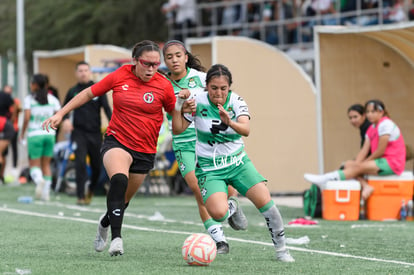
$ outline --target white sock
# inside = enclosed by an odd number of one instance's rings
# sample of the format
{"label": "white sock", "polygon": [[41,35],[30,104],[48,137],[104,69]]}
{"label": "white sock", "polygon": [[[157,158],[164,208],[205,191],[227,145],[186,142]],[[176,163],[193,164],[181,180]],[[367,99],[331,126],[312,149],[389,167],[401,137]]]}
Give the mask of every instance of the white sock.
{"label": "white sock", "polygon": [[49,197],[50,189],[52,182],[50,177],[45,176],[44,179],[45,182],[44,187],[42,192],[43,196],[47,197],[48,195]]}
{"label": "white sock", "polygon": [[265,211],[261,213],[265,218],[274,245],[276,249],[277,250],[281,249],[285,247],[285,237],[283,221],[279,211],[275,205],[274,205]]}
{"label": "white sock", "polygon": [[336,170],[325,174],[324,173],[324,177],[326,178],[326,181],[339,181],[340,179],[340,175],[338,171]]}
{"label": "white sock", "polygon": [[226,239],[224,233],[223,228],[221,224],[215,224],[211,226],[210,226],[207,230],[210,235],[216,243],[219,242],[223,241],[226,242]]}
{"label": "white sock", "polygon": [[34,167],[30,168],[30,175],[33,181],[36,185],[39,185],[43,180],[43,175],[41,169],[38,167]]}

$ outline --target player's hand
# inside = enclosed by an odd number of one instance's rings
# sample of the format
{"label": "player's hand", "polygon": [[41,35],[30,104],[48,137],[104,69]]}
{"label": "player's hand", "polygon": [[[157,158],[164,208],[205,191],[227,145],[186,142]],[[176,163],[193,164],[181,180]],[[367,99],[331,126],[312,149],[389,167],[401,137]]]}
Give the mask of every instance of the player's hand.
{"label": "player's hand", "polygon": [[187,99],[191,96],[191,92],[187,89],[184,89],[180,90],[180,91],[178,95],[179,98],[183,99]]}
{"label": "player's hand", "polygon": [[230,126],[231,121],[232,122],[230,117],[228,113],[223,107],[221,104],[218,104],[217,106],[219,110],[219,113],[221,121],[225,124],[229,126]]}
{"label": "player's hand", "polygon": [[195,99],[191,99],[189,100],[188,100],[183,103],[182,112],[185,113],[191,113],[196,112],[196,104]]}
{"label": "player's hand", "polygon": [[42,128],[48,132],[49,132],[49,127],[55,130],[57,129],[62,120],[62,116],[57,113],[56,114],[49,118],[45,120],[42,124]]}

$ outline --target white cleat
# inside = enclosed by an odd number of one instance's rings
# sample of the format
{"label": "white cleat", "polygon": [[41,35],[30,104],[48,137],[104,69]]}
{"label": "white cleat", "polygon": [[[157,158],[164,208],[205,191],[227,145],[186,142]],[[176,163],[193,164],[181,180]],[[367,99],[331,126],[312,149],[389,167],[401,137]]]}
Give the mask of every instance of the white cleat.
{"label": "white cleat", "polygon": [[276,260],[283,262],[295,262],[295,259],[290,255],[289,251],[285,248],[276,252]]}
{"label": "white cleat", "polygon": [[45,183],[45,181],[44,180],[40,181],[36,186],[35,191],[35,199],[40,199],[38,200],[42,199],[42,195]]}
{"label": "white cleat", "polygon": [[110,247],[108,251],[111,256],[114,256],[123,255],[124,251],[123,250],[123,242],[121,238],[120,237],[116,237],[118,238],[113,239],[111,243]]}
{"label": "white cleat", "polygon": [[94,241],[94,245],[95,251],[100,252],[102,252],[105,248],[106,247],[108,234],[109,226],[108,227],[104,227],[101,225],[101,221],[105,214],[103,214],[100,218],[98,224],[98,226],[95,240]]}

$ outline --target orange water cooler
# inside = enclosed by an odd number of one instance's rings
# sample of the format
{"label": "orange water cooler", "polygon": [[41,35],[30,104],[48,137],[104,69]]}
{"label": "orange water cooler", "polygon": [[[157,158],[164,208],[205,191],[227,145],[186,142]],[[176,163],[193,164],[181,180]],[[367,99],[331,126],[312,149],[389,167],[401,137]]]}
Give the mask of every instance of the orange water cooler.
{"label": "orange water cooler", "polygon": [[367,219],[372,220],[384,221],[385,220],[394,220],[398,219],[403,199],[407,203],[408,201],[413,199],[413,192],[414,180],[412,172],[406,171],[399,176],[395,175],[385,176],[368,176],[368,184],[374,187],[374,191],[368,199],[366,205],[366,213]]}
{"label": "orange water cooler", "polygon": [[345,180],[343,181],[328,181],[326,188],[322,192],[322,215],[323,219],[330,220],[359,220],[360,193],[360,189],[361,189],[359,181],[353,180]]}

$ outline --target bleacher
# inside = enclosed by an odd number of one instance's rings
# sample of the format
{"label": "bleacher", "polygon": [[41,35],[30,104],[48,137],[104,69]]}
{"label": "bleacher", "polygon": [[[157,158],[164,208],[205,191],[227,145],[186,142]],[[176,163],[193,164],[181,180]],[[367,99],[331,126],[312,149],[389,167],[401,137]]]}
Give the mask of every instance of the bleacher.
{"label": "bleacher", "polygon": [[305,66],[310,66],[306,62],[313,58],[313,27],[317,25],[344,25],[363,26],[389,24],[395,24],[412,20],[414,16],[414,6],[411,0],[331,0],[332,6],[325,8],[326,0],[284,0],[274,1],[252,0],[228,0],[222,1],[198,0],[196,6],[196,22],[189,27],[184,24],[177,27],[173,19],[175,14],[169,14],[171,20],[168,21],[169,39],[177,39],[184,40],[189,37],[202,37],[218,35],[239,35],[258,39],[270,44],[287,53],[298,62]]}

